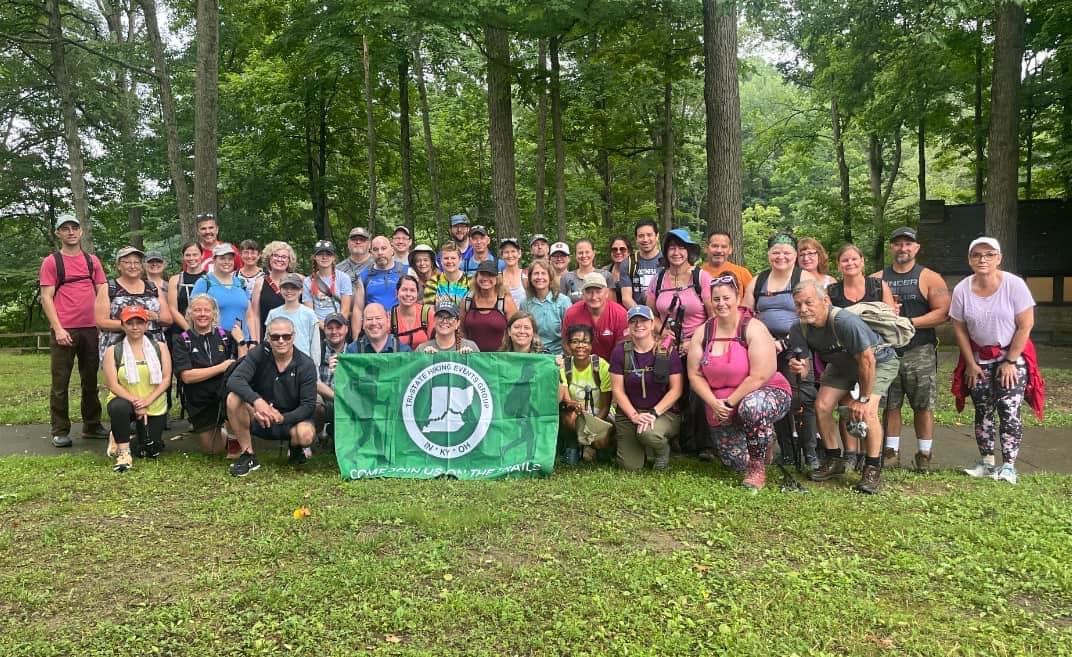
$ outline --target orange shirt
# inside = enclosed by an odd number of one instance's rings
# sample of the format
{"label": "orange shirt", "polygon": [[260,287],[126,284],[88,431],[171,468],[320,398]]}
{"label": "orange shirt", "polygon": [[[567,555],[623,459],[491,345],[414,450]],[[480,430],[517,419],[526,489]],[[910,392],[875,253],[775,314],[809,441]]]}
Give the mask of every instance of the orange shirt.
{"label": "orange shirt", "polygon": [[727,260],[724,264],[717,268],[705,261],[702,267],[702,269],[714,278],[724,272],[731,273],[737,277],[740,286],[739,291],[745,290],[753,278],[753,276],[748,269]]}

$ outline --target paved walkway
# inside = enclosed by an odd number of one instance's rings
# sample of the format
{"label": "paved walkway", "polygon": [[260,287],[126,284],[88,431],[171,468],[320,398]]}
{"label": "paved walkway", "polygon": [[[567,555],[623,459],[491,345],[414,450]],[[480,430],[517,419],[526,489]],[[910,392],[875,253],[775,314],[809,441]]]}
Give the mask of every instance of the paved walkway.
{"label": "paved walkway", "polygon": [[[1017,467],[1022,474],[1042,471],[1072,474],[1072,428],[1026,428]],[[106,441],[75,438],[72,448],[58,449],[51,446],[48,425],[23,425],[19,426],[0,426],[0,456],[23,454],[36,455],[56,455],[91,452],[103,455]],[[978,458],[971,425],[960,427],[936,427],[934,447],[934,467],[943,469],[962,468],[975,462]],[[168,452],[196,452],[198,448],[196,439],[183,433],[189,426],[185,420],[172,421],[172,429],[164,433]],[[909,464],[915,451],[915,440],[910,430],[906,430],[902,440],[902,463]],[[279,449],[278,443],[257,440],[255,449],[263,454]],[[77,423],[71,430],[71,436],[79,436],[81,428]]]}

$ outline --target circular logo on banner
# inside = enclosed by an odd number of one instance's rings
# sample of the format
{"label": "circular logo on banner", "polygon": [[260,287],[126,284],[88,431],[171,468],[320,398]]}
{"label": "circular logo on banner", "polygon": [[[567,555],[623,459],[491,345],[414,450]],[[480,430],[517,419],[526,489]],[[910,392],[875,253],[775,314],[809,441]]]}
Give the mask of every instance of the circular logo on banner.
{"label": "circular logo on banner", "polygon": [[494,406],[489,386],[480,374],[463,363],[441,362],[426,367],[414,377],[406,388],[401,401],[402,418],[407,434],[417,447],[430,456],[447,459],[464,456],[477,447],[485,437],[490,427]]}

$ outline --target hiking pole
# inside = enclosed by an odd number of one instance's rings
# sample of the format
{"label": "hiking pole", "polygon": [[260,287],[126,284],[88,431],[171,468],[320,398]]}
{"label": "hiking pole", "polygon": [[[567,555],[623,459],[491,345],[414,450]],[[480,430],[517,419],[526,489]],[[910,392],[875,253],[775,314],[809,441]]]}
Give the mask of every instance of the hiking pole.
{"label": "hiking pole", "polygon": [[[782,492],[790,492],[807,493],[807,491],[785,466],[782,459],[778,459],[777,464],[783,475]],[[794,415],[803,415],[797,411],[798,407],[802,411],[803,407],[800,398],[800,389],[802,378],[800,374],[796,374],[794,391],[791,408]],[[789,438],[794,457],[797,461],[797,468],[800,469],[801,457],[795,430]],[[800,360],[803,355],[803,350],[797,346],[792,352],[792,358]],[[798,426],[794,418],[794,427]]]}

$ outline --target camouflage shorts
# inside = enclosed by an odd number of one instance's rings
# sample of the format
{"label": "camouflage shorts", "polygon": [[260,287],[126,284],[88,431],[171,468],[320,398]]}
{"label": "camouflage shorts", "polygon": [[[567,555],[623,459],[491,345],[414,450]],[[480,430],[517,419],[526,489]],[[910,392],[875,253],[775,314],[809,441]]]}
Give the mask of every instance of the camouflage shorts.
{"label": "camouflage shorts", "polygon": [[906,396],[913,410],[932,410],[936,405],[937,358],[935,345],[924,344],[905,351],[901,358],[899,372],[889,387],[886,397],[882,400],[882,407],[901,408]]}

